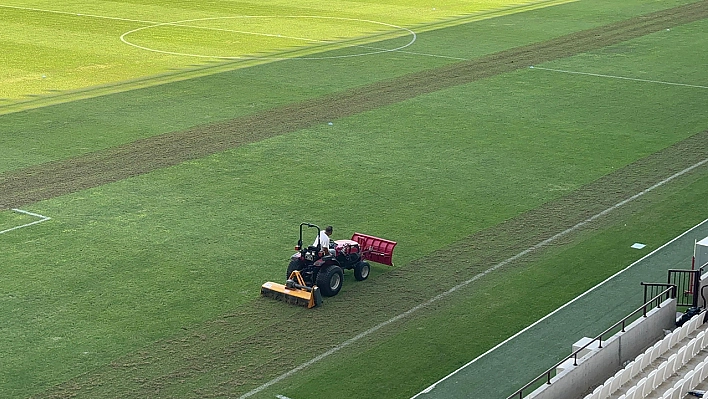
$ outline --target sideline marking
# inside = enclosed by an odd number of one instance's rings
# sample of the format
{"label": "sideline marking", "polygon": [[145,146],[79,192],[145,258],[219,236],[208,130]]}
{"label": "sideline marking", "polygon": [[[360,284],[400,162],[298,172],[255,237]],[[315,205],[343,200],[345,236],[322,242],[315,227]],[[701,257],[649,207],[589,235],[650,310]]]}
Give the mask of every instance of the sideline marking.
{"label": "sideline marking", "polygon": [[14,209],[10,209],[15,212],[20,213],[39,218],[39,220],[19,226],[14,227],[6,230],[0,231],[0,234],[6,233],[12,231],[22,228],[38,224],[51,219],[50,217],[45,216],[38,214],[22,210],[12,208]]}
{"label": "sideline marking", "polygon": [[[475,281],[528,254],[537,250],[567,235],[585,225],[592,222],[605,215],[650,192],[691,171],[708,163],[708,158],[674,174],[644,190],[578,223],[571,227],[560,232],[549,238],[538,243],[515,255],[500,262],[483,272],[479,273],[467,280],[460,283],[428,300],[365,331],[349,339],[327,351],[309,360],[252,390],[240,396],[239,399],[244,399],[252,396],[308,367],[388,325],[406,317],[417,311],[434,303],[465,287]],[[525,330],[525,329],[491,349],[469,363],[434,384],[411,399],[434,388],[439,383],[511,339]]]}
{"label": "sideline marking", "polygon": [[546,68],[535,66],[530,66],[529,69],[533,69],[549,71],[562,73],[583,75],[606,78],[626,80],[649,83],[689,87],[695,88],[708,89],[708,86],[695,85],[662,81],[643,79],[627,77],[583,72],[563,70],[558,69]]}

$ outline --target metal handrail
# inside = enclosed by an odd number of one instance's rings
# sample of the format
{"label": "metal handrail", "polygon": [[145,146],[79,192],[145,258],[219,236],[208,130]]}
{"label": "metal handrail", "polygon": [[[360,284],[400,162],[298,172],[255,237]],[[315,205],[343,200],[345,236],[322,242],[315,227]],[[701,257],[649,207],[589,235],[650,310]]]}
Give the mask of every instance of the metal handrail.
{"label": "metal handrail", "polygon": [[625,332],[627,321],[640,312],[642,312],[643,317],[647,317],[647,308],[652,305],[656,300],[657,304],[655,308],[659,308],[664,296],[668,299],[671,298],[676,298],[676,285],[672,284],[649,284],[641,283],[644,285],[663,285],[669,287],[645,303],[630,314],[604,331],[592,340],[559,362],[542,374],[522,387],[513,394],[507,397],[507,399],[515,399],[513,398],[523,399],[523,391],[534,385],[545,378],[547,384],[551,384],[552,375],[554,370],[569,359],[574,359],[573,365],[577,366],[578,353],[585,349],[597,340],[599,348],[602,348],[603,336],[608,333],[621,326],[621,331]]}

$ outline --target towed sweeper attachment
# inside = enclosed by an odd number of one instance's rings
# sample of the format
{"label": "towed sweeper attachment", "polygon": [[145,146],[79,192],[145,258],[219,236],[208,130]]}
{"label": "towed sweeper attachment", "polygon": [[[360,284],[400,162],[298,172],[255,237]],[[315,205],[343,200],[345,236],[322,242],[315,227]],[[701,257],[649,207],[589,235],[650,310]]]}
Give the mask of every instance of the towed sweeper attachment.
{"label": "towed sweeper attachment", "polygon": [[393,266],[393,261],[392,259],[394,247],[396,246],[397,242],[360,233],[354,233],[351,240],[357,243],[362,252],[362,257],[366,260],[374,261],[375,262],[386,265]]}
{"label": "towed sweeper attachment", "polygon": [[309,308],[313,308],[322,304],[322,297],[317,286],[308,287],[305,282],[301,274],[298,270],[294,270],[286,281],[285,285],[271,282],[264,283],[261,288],[261,295],[273,298],[277,300],[281,300],[288,303]]}

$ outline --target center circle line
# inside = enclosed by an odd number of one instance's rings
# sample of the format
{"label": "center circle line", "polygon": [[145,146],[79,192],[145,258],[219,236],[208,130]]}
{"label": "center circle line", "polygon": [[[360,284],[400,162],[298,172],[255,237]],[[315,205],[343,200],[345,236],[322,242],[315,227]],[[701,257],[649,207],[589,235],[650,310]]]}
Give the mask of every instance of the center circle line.
{"label": "center circle line", "polygon": [[[211,17],[159,23],[142,27],[125,32],[120,36],[120,40],[127,45],[147,51],[172,55],[205,58],[228,59],[252,59],[275,60],[298,59],[311,59],[309,60],[344,58],[355,57],[380,53],[397,51],[410,46],[416,41],[417,37],[413,30],[395,25],[377,21],[339,17],[317,16],[232,16],[230,17]],[[407,44],[390,49],[374,49],[377,51],[371,51],[355,54],[335,56],[313,57],[275,57],[227,56],[196,54],[176,52],[157,49],[139,45],[128,40],[127,36],[140,31],[165,26],[174,26],[245,34],[305,41],[317,43],[330,44],[341,43],[345,41],[334,41],[286,36],[274,34],[253,32],[189,25],[187,23],[199,21],[206,21],[224,19],[237,19],[240,18],[299,18],[328,19],[348,21],[362,22],[381,25],[407,32],[411,39]],[[356,46],[359,47],[368,48],[363,46]]]}

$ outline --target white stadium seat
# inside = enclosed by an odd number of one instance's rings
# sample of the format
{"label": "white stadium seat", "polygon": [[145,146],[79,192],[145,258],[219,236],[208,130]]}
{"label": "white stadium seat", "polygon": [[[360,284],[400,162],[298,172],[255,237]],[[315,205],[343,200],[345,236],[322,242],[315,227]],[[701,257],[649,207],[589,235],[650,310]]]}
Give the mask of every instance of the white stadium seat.
{"label": "white stadium seat", "polygon": [[684,363],[686,363],[695,356],[695,347],[697,342],[697,338],[692,338],[687,345],[686,354],[687,358]]}
{"label": "white stadium seat", "polygon": [[689,334],[688,332],[690,323],[688,322],[687,322],[682,325],[682,326],[678,328],[679,333],[678,340],[680,342]]}
{"label": "white stadium seat", "polygon": [[682,396],[685,396],[691,389],[691,385],[694,373],[694,371],[690,370],[683,379],[683,384],[681,390]]}
{"label": "white stadium seat", "polygon": [[[641,362],[640,370],[642,370],[642,371],[646,369],[652,361],[650,353],[649,355],[645,352]],[[653,348],[649,348],[650,350]]]}
{"label": "white stadium seat", "polygon": [[655,383],[656,378],[657,374],[658,371],[655,369],[650,372],[646,378],[647,378],[645,388],[644,386],[643,396],[646,397],[652,392],[653,392],[656,386]]}
{"label": "white stadium seat", "polygon": [[637,383],[634,398],[644,398],[644,389],[647,382],[647,377],[644,377]]}
{"label": "white stadium seat", "polygon": [[631,370],[630,378],[634,378],[637,374],[638,375],[641,370],[641,364],[644,357],[643,353],[637,356],[632,367],[632,372]]}
{"label": "white stadium seat", "polygon": [[626,399],[635,399],[635,393],[637,389],[636,385],[632,387],[631,386],[625,395]]}
{"label": "white stadium seat", "polygon": [[661,354],[661,345],[662,341],[657,341],[653,346],[651,349],[651,358],[650,362],[654,362]]}
{"label": "white stadium seat", "polygon": [[680,332],[680,328],[677,328],[670,334],[669,349],[673,348],[679,342]]}
{"label": "white stadium seat", "polygon": [[614,394],[619,389],[622,384],[622,380],[623,374],[627,372],[627,368],[623,368],[618,371],[614,376],[613,380],[611,382],[611,386],[609,392],[610,394]]}
{"label": "white stadium seat", "polygon": [[667,372],[666,372],[668,364],[668,361],[663,361],[657,368],[657,373],[654,385],[655,389],[656,388],[664,382],[667,378]]}
{"label": "white stadium seat", "polygon": [[681,346],[683,347],[680,347],[677,353],[676,368],[677,370],[681,368],[685,363],[684,359],[685,361],[686,346]]}
{"label": "white stadium seat", "polygon": [[675,353],[670,355],[667,361],[667,365],[666,374],[669,376],[674,374],[676,370],[677,358],[677,354]]}
{"label": "white stadium seat", "polygon": [[681,379],[674,384],[673,389],[674,389],[673,398],[681,398],[684,396],[680,393],[682,392],[683,382],[684,382],[683,379]]}
{"label": "white stadium seat", "polygon": [[660,348],[660,355],[664,354],[669,350],[671,337],[673,333],[664,337],[660,342],[661,343]]}
{"label": "white stadium seat", "polygon": [[631,361],[630,363],[625,366],[624,371],[622,374],[621,379],[620,386],[621,386],[627,383],[632,377],[631,372],[635,362]]}
{"label": "white stadium seat", "polygon": [[598,399],[606,399],[610,396],[610,392],[611,384],[614,379],[614,377],[610,377],[603,385],[599,396]]}
{"label": "white stadium seat", "polygon": [[697,342],[696,346],[698,352],[699,351],[705,348],[705,339],[704,341],[705,335],[705,331],[701,331],[696,335]]}
{"label": "white stadium seat", "polygon": [[701,372],[701,381],[706,380],[704,379],[708,378],[708,358],[707,356],[705,360],[704,358],[704,367],[702,371]]}

